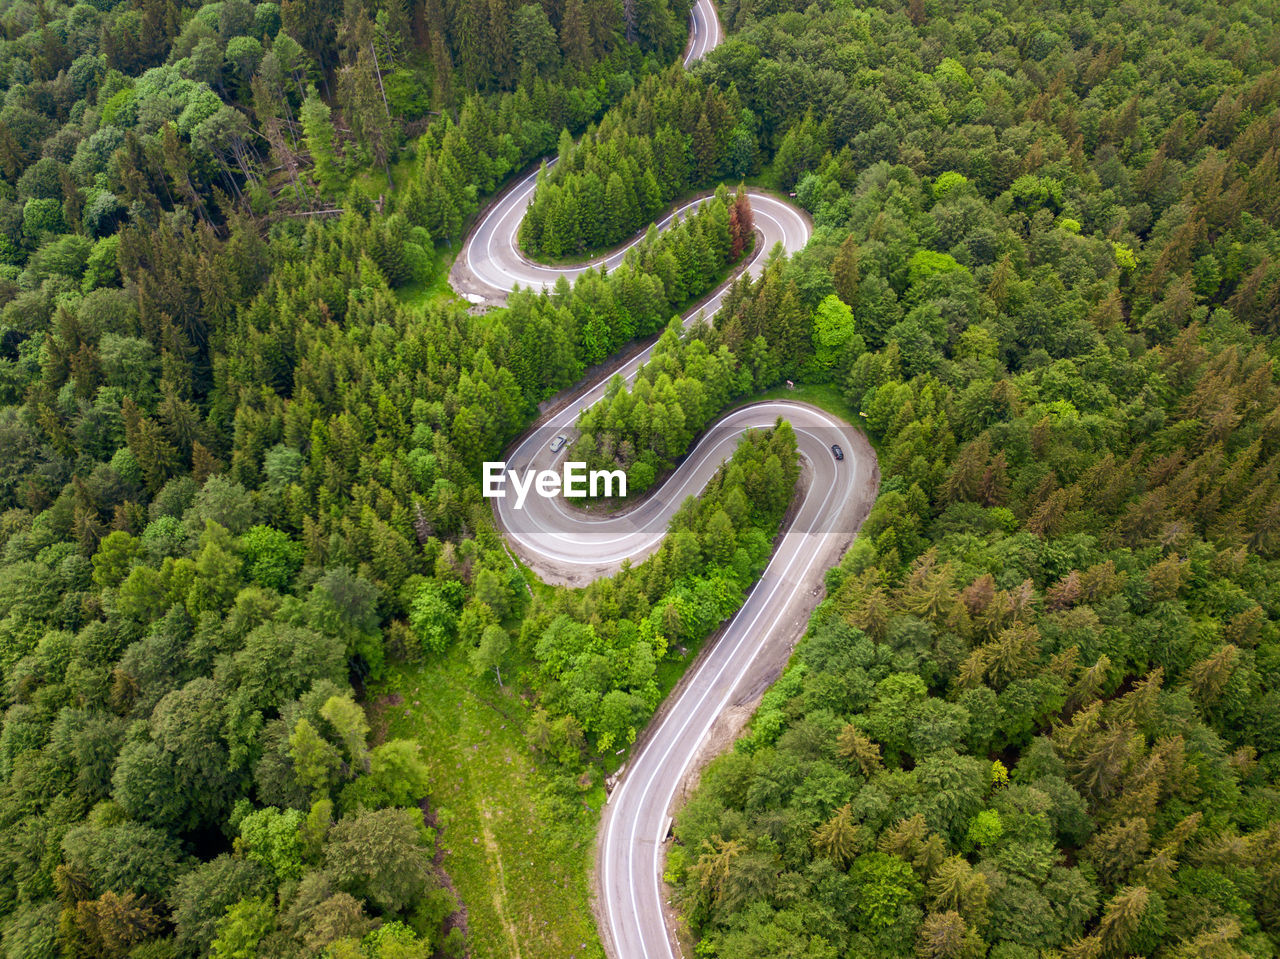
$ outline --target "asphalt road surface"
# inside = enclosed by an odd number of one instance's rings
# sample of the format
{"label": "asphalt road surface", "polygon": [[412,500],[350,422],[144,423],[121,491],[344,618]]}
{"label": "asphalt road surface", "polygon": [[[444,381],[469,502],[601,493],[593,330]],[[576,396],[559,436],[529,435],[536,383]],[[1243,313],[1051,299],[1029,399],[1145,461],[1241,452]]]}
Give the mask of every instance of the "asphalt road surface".
{"label": "asphalt road surface", "polygon": [[[712,730],[729,709],[751,704],[774,673],[822,595],[823,573],[837,561],[869,511],[879,482],[875,455],[862,433],[815,407],[790,401],[768,401],[735,410],[711,427],[672,475],[632,510],[607,516],[592,515],[532,492],[517,511],[512,491],[495,502],[495,517],[513,549],[547,581],[579,585],[617,571],[625,558],[637,563],[658,547],[673,514],[688,496],[697,495],[735,448],[743,430],[770,426],[781,416],[792,424],[805,468],[804,490],[769,564],[743,606],[670,695],[625,768],[604,812],[597,851],[598,913],[603,941],[614,959],[675,959],[677,947],[667,925],[661,879],[663,850],[678,789],[704,756]],[[518,227],[534,192],[536,172],[519,181],[492,203],[466,241],[450,276],[455,288],[477,300],[500,304],[514,287],[548,288],[561,276],[571,279],[591,266],[617,266],[628,248],[573,266],[548,266],[530,261],[517,248]],[[601,399],[613,374],[629,382],[652,353],[651,347],[569,399],[506,453],[508,469],[559,469],[570,448],[579,411]],[[776,243],[792,254],[805,246],[812,230],[804,213],[772,195],[750,192],[759,240],[746,269],[757,275]],[[711,0],[698,0],[691,14],[691,38],[684,60],[686,67],[724,39]],[[684,318],[686,323],[718,311],[728,284]],[[554,454],[550,443],[561,434],[569,440]],[[830,446],[840,443],[846,458],[836,462]],[[672,217],[704,201],[696,200],[677,211]]]}
{"label": "asphalt road surface", "polygon": [[724,39],[724,33],[713,4],[710,0],[697,0],[690,14],[691,27],[689,43],[682,64],[687,68],[694,62],[704,56]]}
{"label": "asphalt road surface", "polygon": [[[627,252],[643,238],[643,233],[608,255],[570,265],[548,265],[530,260],[518,247],[518,229],[536,188],[537,171],[533,171],[509,188],[487,209],[465,241],[452,269],[450,279],[455,289],[481,302],[501,303],[516,286],[527,289],[550,290],[561,277],[571,280],[592,267],[613,269],[622,262]],[[762,262],[779,242],[790,254],[804,247],[812,231],[804,212],[769,194],[749,189],[748,195],[754,215],[757,237],[752,264]],[[682,217],[706,201],[705,197],[685,203],[656,224],[663,230],[677,217]]]}

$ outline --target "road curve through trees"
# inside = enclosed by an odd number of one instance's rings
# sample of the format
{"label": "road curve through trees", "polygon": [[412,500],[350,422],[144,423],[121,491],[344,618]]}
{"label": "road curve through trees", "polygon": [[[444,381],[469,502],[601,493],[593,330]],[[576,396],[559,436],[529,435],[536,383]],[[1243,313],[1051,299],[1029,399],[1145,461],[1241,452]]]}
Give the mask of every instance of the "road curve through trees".
{"label": "road curve through trees", "polygon": [[[609,254],[570,265],[548,265],[531,260],[519,249],[518,241],[519,227],[536,188],[537,173],[536,169],[505,190],[485,211],[466,238],[451,270],[450,281],[454,289],[476,302],[500,305],[516,284],[525,289],[550,290],[562,276],[570,281],[590,268],[612,269],[621,264],[627,252],[643,238],[643,233]],[[795,207],[771,195],[757,191],[748,191],[760,242],[756,246],[755,259],[763,259],[779,241],[789,254],[805,246],[812,230],[805,215]],[[704,54],[723,39],[724,35],[710,0],[698,0],[691,15],[692,29],[685,65]],[[663,230],[678,216],[682,216],[706,201],[705,197],[689,201],[656,223]],[[718,297],[705,305],[709,316],[720,305]]]}
{"label": "road curve through trees", "polygon": [[[678,947],[667,926],[661,882],[661,859],[677,791],[705,752],[714,726],[727,710],[755,701],[821,597],[824,571],[836,562],[869,512],[879,480],[875,455],[862,433],[820,409],[792,401],[767,401],[735,410],[713,425],[670,477],[632,510],[598,517],[532,493],[518,511],[511,495],[495,501],[495,516],[511,547],[545,580],[578,586],[617,571],[626,558],[638,562],[657,548],[675,511],[688,496],[699,494],[747,429],[769,427],[781,416],[792,424],[802,460],[804,488],[766,570],[738,612],[687,673],[646,732],[610,796],[602,821],[597,853],[598,891],[597,910],[606,947],[615,959],[674,959]],[[517,249],[518,226],[533,195],[536,173],[514,184],[487,210],[465,242],[450,276],[455,288],[476,300],[500,304],[515,286],[548,289],[562,276],[572,279],[591,266],[616,267],[627,250],[569,267],[534,263]],[[571,438],[579,411],[602,399],[613,374],[631,382],[652,351],[652,346],[570,398],[506,453],[509,469],[558,469],[570,444],[553,454],[549,444],[559,434]],[[811,227],[802,212],[769,194],[750,192],[759,240],[746,269],[756,276],[776,243],[792,254],[807,244]],[[691,40],[683,62],[687,66],[720,42],[724,35],[710,0],[697,0],[691,14]],[[719,310],[728,283],[684,318],[686,323]],[[829,448],[836,442],[844,448],[845,460],[837,461]],[[665,228],[674,216],[701,201],[693,201],[658,225]]]}

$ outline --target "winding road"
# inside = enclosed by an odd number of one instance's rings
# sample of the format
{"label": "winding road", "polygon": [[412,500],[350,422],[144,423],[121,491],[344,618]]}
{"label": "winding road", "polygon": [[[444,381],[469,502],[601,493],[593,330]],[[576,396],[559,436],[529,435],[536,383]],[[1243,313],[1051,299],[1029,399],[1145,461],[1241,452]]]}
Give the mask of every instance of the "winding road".
{"label": "winding road", "polygon": [[[678,947],[667,925],[661,881],[662,856],[677,792],[724,734],[727,714],[741,720],[773,678],[821,597],[825,570],[836,563],[870,510],[879,482],[875,455],[862,433],[818,408],[793,401],[766,401],[734,410],[711,427],[671,476],[631,511],[600,517],[570,507],[561,499],[530,495],[518,511],[512,495],[495,500],[495,516],[512,549],[546,580],[578,586],[617,571],[626,558],[638,562],[658,547],[674,512],[688,496],[697,495],[733,451],[744,429],[771,426],[779,416],[792,423],[802,460],[804,488],[766,570],[738,612],[692,666],[643,735],[611,795],[602,820],[597,853],[598,889],[597,911],[606,948],[615,959],[674,959]],[[536,183],[536,173],[519,180],[491,205],[464,243],[450,276],[455,288],[477,302],[501,303],[514,287],[549,288],[563,275],[571,279],[593,265],[616,266],[630,246],[576,266],[549,266],[531,261],[518,250],[516,236]],[[580,410],[602,399],[613,374],[630,383],[652,352],[652,346],[564,402],[506,454],[509,469],[558,469],[570,444],[554,454],[549,445],[558,434],[570,437]],[[792,254],[807,244],[811,227],[802,212],[769,194],[750,192],[759,240],[746,269],[756,275],[775,244]],[[691,13],[691,39],[684,60],[686,67],[720,42],[724,34],[710,0],[698,0]],[[728,283],[684,318],[686,323],[719,310]],[[846,459],[837,462],[830,450],[833,443],[842,445]],[[698,199],[658,224],[664,226]]]}
{"label": "winding road", "polygon": [[[485,212],[467,238],[451,270],[450,281],[454,288],[478,303],[501,304],[514,287],[550,291],[561,277],[572,280],[590,268],[613,269],[622,263],[628,251],[643,239],[643,233],[609,254],[572,265],[554,266],[533,261],[519,249],[517,237],[520,223],[535,191],[538,172],[534,170],[508,189]],[[764,240],[757,243],[753,260],[763,259],[779,241],[789,254],[804,247],[812,231],[804,213],[770,194],[749,190],[748,194],[758,232]],[[682,216],[706,202],[706,196],[684,204],[656,223],[660,230],[668,227],[676,217]],[[709,315],[719,308],[719,297],[704,305]]]}
{"label": "winding road", "polygon": [[[485,210],[463,244],[450,272],[452,288],[477,303],[501,305],[514,287],[550,290],[561,277],[571,280],[591,268],[613,269],[621,263],[629,250],[643,239],[643,231],[623,246],[607,254],[572,265],[553,266],[537,262],[525,256],[518,246],[519,225],[534,194],[538,173],[535,169],[506,189]],[[757,242],[754,260],[764,259],[780,241],[788,254],[805,247],[812,230],[805,213],[766,192],[747,191],[761,242]],[[698,0],[691,13],[691,38],[684,60],[686,67],[723,40],[723,31],[710,0]],[[681,206],[656,223],[663,230],[676,218],[701,205],[709,198],[701,197]],[[719,309],[720,295],[702,305],[709,316]]]}

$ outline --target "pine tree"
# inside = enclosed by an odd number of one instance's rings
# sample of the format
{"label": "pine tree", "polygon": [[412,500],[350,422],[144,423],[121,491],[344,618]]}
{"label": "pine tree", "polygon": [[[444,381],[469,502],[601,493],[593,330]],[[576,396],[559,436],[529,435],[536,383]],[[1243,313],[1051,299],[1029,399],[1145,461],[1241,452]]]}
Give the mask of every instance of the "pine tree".
{"label": "pine tree", "polygon": [[452,0],[449,12],[449,32],[456,63],[465,86],[470,89],[492,82],[492,76],[485,66],[486,60],[483,50],[483,28],[481,19],[484,8],[472,0]]}
{"label": "pine tree", "polygon": [[799,294],[793,282],[788,282],[787,288],[783,292],[776,309],[772,314],[765,329],[765,335],[768,340],[781,368],[785,371],[797,371],[803,364],[809,351],[810,341],[809,331],[810,319],[800,300]]}
{"label": "pine tree", "polygon": [[1234,645],[1226,644],[1217,649],[1212,655],[1196,663],[1187,671],[1186,678],[1187,684],[1197,701],[1205,705],[1212,705],[1220,699],[1236,667],[1239,657],[1239,651]]}
{"label": "pine tree", "polygon": [[727,204],[727,192],[722,184],[713,201],[706,205],[704,214],[706,236],[711,249],[716,270],[730,262],[731,237],[729,223],[729,212]]}
{"label": "pine tree", "polygon": [[585,0],[587,5],[593,56],[598,59],[603,58],[622,24],[620,16],[621,6],[614,0]]}
{"label": "pine tree", "polygon": [[122,410],[127,444],[142,472],[148,487],[153,492],[158,491],[172,474],[177,465],[176,451],[163,437],[160,426],[142,414],[131,397],[126,396],[123,401]]}
{"label": "pine tree", "polygon": [[453,61],[449,49],[445,14],[442,0],[424,0],[423,16],[434,74],[433,92],[437,103],[444,106],[450,106],[454,103],[453,80]]}
{"label": "pine tree", "polygon": [[974,925],[983,925],[987,921],[990,890],[986,876],[976,870],[960,856],[953,856],[941,862],[928,883],[929,904],[933,910],[956,910]]}
{"label": "pine tree", "polygon": [[654,143],[655,160],[658,171],[658,177],[664,200],[678,196],[685,191],[688,180],[688,160],[684,138],[669,125],[665,124],[658,129]]}
{"label": "pine tree", "polygon": [[979,495],[983,474],[990,455],[990,440],[985,433],[975,440],[965,445],[954,461],[951,472],[941,489],[942,497],[949,502],[977,501]]}
{"label": "pine tree", "polygon": [[511,6],[508,0],[487,0],[487,59],[496,84],[506,86],[514,77],[514,50],[511,32]]}
{"label": "pine tree", "polygon": [[698,860],[689,867],[689,873],[698,883],[700,889],[712,902],[719,901],[727,891],[733,865],[744,850],[741,840],[725,840],[717,835],[704,845]]}
{"label": "pine tree", "polygon": [[859,272],[859,252],[854,235],[850,234],[841,245],[832,261],[830,269],[836,293],[847,305],[856,310],[858,303],[858,294],[860,281]]}
{"label": "pine tree", "polygon": [[1150,896],[1149,890],[1142,886],[1132,886],[1122,889],[1104,908],[1103,915],[1099,925],[1099,934],[1103,948],[1111,955],[1122,955],[1148,908]]}
{"label": "pine tree", "polygon": [[581,249],[581,232],[579,226],[579,211],[580,201],[573,189],[573,185],[569,182],[560,193],[559,202],[552,216],[556,224],[562,252],[567,253]]}
{"label": "pine tree", "polygon": [[541,251],[547,258],[555,259],[561,256],[563,250],[556,224],[558,217],[549,214],[542,232],[539,246]]}
{"label": "pine tree", "polygon": [[695,178],[697,183],[704,184],[712,180],[715,175],[718,165],[717,146],[713,131],[705,113],[702,113],[693,131],[692,144],[695,167]]}
{"label": "pine tree", "polygon": [[640,38],[637,23],[638,18],[637,5],[640,0],[623,0],[622,6],[623,10],[623,20],[625,28],[625,40],[631,44],[637,44]]}
{"label": "pine tree", "polygon": [[324,77],[336,61],[337,26],[342,19],[342,3],[337,0],[283,0],[281,7],[281,17],[284,31],[300,43],[315,59],[320,69],[322,83],[328,85]]}
{"label": "pine tree", "polygon": [[521,222],[518,234],[519,245],[525,250],[535,255],[542,251],[542,237],[546,215],[547,202],[545,198],[545,194],[535,195],[535,201],[529,205]]}
{"label": "pine tree", "polygon": [[744,184],[739,184],[735,197],[735,205],[739,211],[739,219],[742,229],[749,235],[755,232],[754,217],[747,191]]}
{"label": "pine tree", "polygon": [[736,204],[729,207],[729,232],[731,240],[729,254],[730,262],[737,262],[745,251],[746,245],[743,231],[739,219],[740,215]]}
{"label": "pine tree", "polygon": [[312,89],[300,109],[300,118],[303,126],[305,141],[313,162],[317,178],[322,188],[329,188],[335,183],[336,177],[335,159],[333,147],[335,133],[330,118],[330,109]]}
{"label": "pine tree", "polygon": [[985,954],[986,947],[958,913],[951,911],[943,913],[934,913],[927,916],[921,925],[916,953],[920,959],[975,959]]}
{"label": "pine tree", "polygon": [[839,735],[837,742],[837,750],[838,754],[856,764],[864,775],[870,777],[882,769],[881,752],[880,746],[872,741],[857,727],[851,724],[845,726]]}
{"label": "pine tree", "polygon": [[198,486],[202,486],[208,477],[222,471],[223,465],[213,454],[210,450],[201,443],[197,441],[192,444],[191,451],[191,474]]}
{"label": "pine tree", "polygon": [[813,840],[815,850],[838,865],[843,866],[857,854],[860,828],[853,820],[852,807],[846,803],[828,820],[815,830]]}
{"label": "pine tree", "polygon": [[626,195],[621,176],[615,171],[608,178],[605,194],[605,200],[607,231],[605,237],[606,244],[611,245],[622,240],[635,225],[627,220],[627,206]]}
{"label": "pine tree", "polygon": [[566,0],[560,26],[559,37],[562,50],[569,63],[577,69],[584,69],[591,61],[591,39],[587,11],[583,0]]}
{"label": "pine tree", "polygon": [[391,149],[392,123],[387,102],[383,91],[380,71],[375,63],[372,43],[362,45],[352,63],[341,70],[339,76],[339,96],[343,104],[345,114],[358,140],[368,149],[376,164],[383,167],[390,179],[389,157]]}
{"label": "pine tree", "polygon": [[152,905],[143,897],[130,890],[121,895],[109,890],[97,899],[78,902],[75,906],[73,922],[75,930],[74,937],[83,946],[81,954],[101,956],[105,959],[128,956],[135,947],[156,936],[161,928],[161,921]]}
{"label": "pine tree", "polygon": [[380,26],[385,22],[386,44],[390,53],[390,48],[394,47],[394,62],[399,60],[405,44],[409,41],[411,30],[409,7],[408,0],[384,0],[382,7],[385,12],[385,20],[379,19]]}
{"label": "pine tree", "polygon": [[642,220],[646,222],[653,219],[662,207],[662,194],[651,166],[645,166],[638,194],[641,211]]}

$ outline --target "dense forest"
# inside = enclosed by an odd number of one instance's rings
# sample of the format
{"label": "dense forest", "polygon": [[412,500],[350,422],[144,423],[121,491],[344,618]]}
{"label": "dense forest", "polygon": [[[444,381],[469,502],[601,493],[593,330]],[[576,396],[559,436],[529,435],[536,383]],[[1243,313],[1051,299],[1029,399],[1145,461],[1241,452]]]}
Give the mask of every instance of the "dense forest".
{"label": "dense forest", "polygon": [[578,141],[562,135],[554,167],[541,169],[534,198],[521,225],[520,242],[529,253],[551,259],[612,247],[649,223],[666,207],[695,188],[706,188],[751,172],[756,149],[753,129],[740,123],[741,109],[732,86],[727,93],[694,80],[678,66],[648,77]]}
{"label": "dense forest", "polygon": [[1280,301],[1276,192],[1280,136],[1280,31],[1271,10],[1245,3],[1208,8],[1146,3],[1136,19],[1103,7],[1029,13],[1015,7],[867,9],[820,3],[801,14],[737,2],[724,12],[739,29],[697,75],[738,92],[776,149],[771,174],[813,212],[819,230],[806,252],[756,283],[740,282],[706,345],[747,363],[755,338],[790,293],[812,322],[786,355],[812,382],[833,381],[876,440],[883,477],[880,498],[858,541],[835,571],[798,653],[735,750],[712,766],[677,822],[667,873],[703,955],[730,957],[1272,956],[1277,950],[1276,656],[1280,648],[1280,411],[1275,365]]}
{"label": "dense forest", "polygon": [[[378,735],[364,697],[394,667],[464,649],[478,687],[516,690],[533,705],[527,730],[557,819],[579,818],[606,760],[637,735],[685,654],[733,612],[765,563],[798,473],[787,425],[751,435],[651,558],[581,591],[531,587],[505,551],[476,478],[552,396],[637,337],[661,335],[651,364],[584,418],[578,451],[651,483],[726,406],[787,379],[833,388],[876,441],[884,481],[875,512],[828,586],[805,641],[738,748],[711,767],[677,823],[667,877],[704,957],[1275,956],[1280,938],[1276,719],[1280,562],[1280,23],[1263,0],[1061,4],[725,0],[727,40],[689,74],[675,69],[689,10],[681,0],[125,3],[18,0],[0,11],[0,947],[5,958],[263,956],[381,959],[465,955],[467,944],[428,809],[424,743]],[[478,316],[438,291],[449,247],[510,175],[553,153],[521,235],[527,252],[550,260],[616,244],[689,195],[748,178],[796,195],[817,226],[806,251],[735,282],[714,322],[680,333],[670,318],[716,285],[752,246],[750,207],[724,189],[672,231],[647,236],[621,265]]]}
{"label": "dense forest", "polygon": [[[501,677],[502,649],[521,637],[519,610],[526,589],[495,538],[471,471],[526,424],[535,403],[634,336],[654,332],[744,250],[730,241],[723,197],[685,231],[714,220],[724,238],[713,263],[682,232],[643,243],[632,266],[549,296],[516,297],[509,311],[479,320],[452,303],[406,304],[438,275],[436,252],[510,173],[554,147],[559,131],[579,129],[679,51],[687,10],[649,2],[492,6],[481,21],[472,4],[373,7],[227,2],[199,6],[11,4],[0,19],[0,71],[6,90],[0,125],[0,459],[0,672],[5,721],[0,737],[0,950],[6,956],[462,956],[466,947],[426,806],[421,743],[377,737],[358,700],[392,661],[427,657],[461,636],[474,644],[477,674]],[[605,713],[565,693],[573,667],[547,653],[545,671],[524,681],[546,699],[546,724],[579,752],[558,754],[575,770],[612,737],[626,739],[654,705],[654,688],[638,662]],[[704,547],[698,510],[681,519],[696,547],[632,572],[627,611],[639,624],[656,598],[678,611],[722,560],[723,528]],[[779,509],[740,515],[745,556],[716,595],[720,619],[733,607],[781,515]],[[704,634],[719,618],[692,605],[669,625]],[[589,623],[587,609],[570,605],[556,622]]]}

